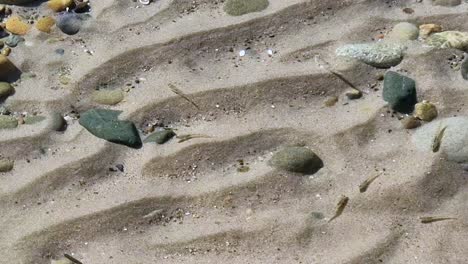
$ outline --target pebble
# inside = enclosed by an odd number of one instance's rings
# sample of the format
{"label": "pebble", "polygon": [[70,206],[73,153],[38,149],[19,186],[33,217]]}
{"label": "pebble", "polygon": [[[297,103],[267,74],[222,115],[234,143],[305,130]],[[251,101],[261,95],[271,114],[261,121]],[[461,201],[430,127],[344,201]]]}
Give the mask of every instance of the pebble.
{"label": "pebble", "polygon": [[406,22],[402,22],[395,25],[390,33],[388,34],[388,38],[395,40],[399,40],[403,41],[408,40],[415,40],[418,38],[419,34],[419,30],[417,26],[411,23]]}
{"label": "pebble", "polygon": [[13,76],[17,74],[19,71],[17,68],[5,55],[1,54],[0,55],[0,81],[5,81],[9,79]]}
{"label": "pebble", "polygon": [[98,90],[93,92],[91,96],[92,101],[99,104],[106,105],[115,105],[121,102],[124,98],[124,92],[118,89],[114,90],[109,90],[106,89],[102,90]]}
{"label": "pebble", "polygon": [[324,166],[323,161],[311,150],[307,148],[303,147],[285,147],[273,155],[270,161],[270,165],[275,168],[291,172],[294,172],[306,174],[313,174],[319,170]]}
{"label": "pebble", "polygon": [[401,120],[402,124],[405,129],[414,129],[420,126],[421,126],[421,121],[418,119],[412,116],[407,116]]}
{"label": "pebble", "polygon": [[72,35],[76,34],[80,31],[83,21],[83,20],[79,14],[72,13],[66,12],[67,13],[62,13],[58,15],[57,22],[57,27],[64,33],[68,35]]}
{"label": "pebble", "polygon": [[424,100],[424,101],[415,105],[415,112],[414,116],[419,119],[425,121],[429,122],[436,118],[438,114],[437,110],[435,105],[429,102]]}
{"label": "pebble", "polygon": [[65,10],[73,5],[73,0],[49,0],[47,4],[49,8],[56,12],[58,12],[65,11]]}
{"label": "pebble", "polygon": [[5,99],[11,95],[15,92],[14,88],[8,83],[6,82],[0,82],[0,100],[4,100]]}
{"label": "pebble", "polygon": [[55,24],[56,23],[54,18],[48,16],[39,19],[36,24],[36,28],[40,31],[42,32],[49,33],[51,32],[51,29]]}
{"label": "pebble", "polygon": [[340,99],[336,96],[332,96],[328,97],[324,102],[324,105],[328,107],[331,107],[335,105],[339,100]]}
{"label": "pebble", "polygon": [[20,42],[24,42],[26,40],[23,37],[15,35],[11,35],[7,37],[4,42],[7,46],[12,47],[16,47]]}
{"label": "pebble", "polygon": [[67,123],[65,119],[60,113],[55,112],[51,114],[49,128],[50,130],[55,131],[61,132],[66,130],[67,126]]}
{"label": "pebble", "polygon": [[25,22],[18,16],[12,16],[6,21],[5,26],[6,24],[6,29],[10,32],[17,35],[24,35],[28,33],[29,29],[29,25]]}
{"label": "pebble", "polygon": [[239,16],[255,12],[259,12],[265,9],[269,6],[269,1],[267,0],[227,0],[225,5],[224,7],[224,11],[228,14],[232,16]]}
{"label": "pebble", "polygon": [[362,92],[356,89],[352,88],[353,89],[348,89],[345,93],[346,97],[351,100],[358,99],[362,97]]}
{"label": "pebble", "polygon": [[440,25],[434,24],[423,24],[419,26],[419,34],[422,39],[426,39],[428,37],[433,33],[442,32],[442,28]]}
{"label": "pebble", "polygon": [[385,75],[384,80],[383,95],[383,99],[395,110],[402,113],[410,113],[414,110],[414,106],[417,102],[416,88],[416,84],[414,80],[410,78],[393,71],[388,71]]}
{"label": "pebble", "polygon": [[10,160],[6,159],[1,159],[0,157],[0,173],[4,173],[13,170],[14,166],[14,162]]}
{"label": "pebble", "polygon": [[10,47],[6,47],[2,49],[0,53],[5,56],[9,56],[11,52],[11,48]]}
{"label": "pebble", "polygon": [[373,66],[377,68],[389,68],[398,65],[402,61],[403,57],[404,46],[396,43],[368,43],[366,44],[352,44],[343,46],[337,49],[336,52],[337,55],[356,59],[361,61],[369,65]]}
{"label": "pebble", "polygon": [[445,32],[435,33],[426,39],[426,43],[431,46],[439,48],[453,48],[458,49],[464,51],[468,51],[468,33],[464,32],[456,31],[443,31]]}
{"label": "pebble", "polygon": [[0,129],[12,129],[17,127],[18,125],[18,121],[15,117],[6,115],[0,115]]}
{"label": "pebble", "polygon": [[58,48],[60,49],[56,49],[55,52],[56,53],[60,55],[64,55],[65,51],[64,49]]}

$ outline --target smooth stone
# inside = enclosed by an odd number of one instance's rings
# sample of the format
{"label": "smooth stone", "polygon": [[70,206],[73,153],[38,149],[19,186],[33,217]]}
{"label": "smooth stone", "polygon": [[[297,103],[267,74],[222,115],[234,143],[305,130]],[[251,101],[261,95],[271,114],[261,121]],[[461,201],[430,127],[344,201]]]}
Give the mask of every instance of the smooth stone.
{"label": "smooth stone", "polygon": [[80,30],[83,23],[83,20],[81,16],[75,13],[73,13],[65,12],[58,15],[56,23],[57,27],[64,33],[69,35],[73,35],[78,33]]}
{"label": "smooth stone", "polygon": [[105,109],[92,109],[82,114],[79,120],[80,125],[84,127],[91,133],[97,137],[101,138],[113,143],[125,145],[134,148],[140,148],[142,144],[139,134],[135,126],[132,122],[119,120],[118,117],[122,111],[107,110]]}
{"label": "smooth stone", "polygon": [[395,110],[402,113],[410,113],[414,110],[414,106],[417,102],[416,88],[416,84],[414,80],[410,78],[400,74],[392,71],[388,71],[385,75],[384,80],[383,95],[383,99]]}
{"label": "smooth stone", "polygon": [[239,16],[250,13],[263,11],[263,10],[267,8],[269,4],[269,0],[227,0],[227,1],[224,7],[224,11],[228,14],[234,16]]}
{"label": "smooth stone", "polygon": [[12,16],[5,22],[5,26],[8,31],[14,34],[19,35],[24,35],[28,33],[30,26],[25,22],[18,16]]}
{"label": "smooth stone", "polygon": [[22,37],[17,35],[12,35],[14,34],[10,35],[6,38],[5,38],[4,42],[7,46],[11,47],[15,47],[20,43],[25,41],[26,40]]}
{"label": "smooth stone", "polygon": [[0,129],[12,129],[17,127],[18,125],[18,121],[15,117],[11,116],[4,115],[0,115]]}
{"label": "smooth stone", "polygon": [[443,31],[445,32],[435,33],[426,39],[426,43],[431,46],[439,48],[451,48],[458,49],[464,51],[468,51],[468,32],[452,31]]}
{"label": "smooth stone", "polygon": [[428,152],[432,153],[432,145],[435,137],[442,128],[446,127],[444,134],[441,141],[440,149],[439,151],[447,155],[448,160],[456,162],[468,162],[468,117],[461,116],[459,117],[454,117],[441,119],[430,123],[428,123],[418,129],[412,137],[412,141],[415,146],[422,151]]}
{"label": "smooth stone", "polygon": [[64,55],[65,51],[64,49],[58,48],[60,49],[56,49],[55,52],[56,53],[59,55]]}
{"label": "smooth stone", "polygon": [[124,92],[118,89],[114,90],[109,90],[106,89],[102,90],[98,90],[93,92],[91,96],[92,101],[99,104],[108,105],[115,105],[121,102],[124,98]]}
{"label": "smooth stone", "polygon": [[52,131],[56,131],[60,132],[65,131],[67,127],[67,123],[63,116],[59,113],[55,113],[57,112],[53,113],[52,114],[50,118],[50,127],[49,127]]}
{"label": "smooth stone", "polygon": [[433,0],[433,5],[448,6],[455,6],[460,5],[462,1],[460,0]]}
{"label": "smooth stone", "polygon": [[468,80],[468,57],[466,58],[465,58],[461,65],[461,74],[463,78],[463,79]]}
{"label": "smooth stone", "polygon": [[415,105],[415,112],[414,116],[424,121],[429,122],[436,118],[438,114],[437,110],[435,105],[429,102],[425,101],[422,102]]}
{"label": "smooth stone", "polygon": [[158,131],[153,133],[147,137],[144,141],[145,143],[154,142],[158,144],[163,144],[170,140],[171,139],[176,135],[172,129],[163,129],[165,130]]}
{"label": "smooth stone", "polygon": [[403,118],[401,121],[402,124],[405,129],[414,129],[421,126],[421,121],[418,119],[412,116],[410,116]]}
{"label": "smooth stone", "polygon": [[14,162],[10,160],[6,159],[0,159],[0,173],[8,172],[12,170],[14,167]]}
{"label": "smooth stone", "polygon": [[393,43],[369,43],[367,44],[354,44],[346,45],[341,47],[336,50],[336,55],[341,56],[352,58],[359,60],[367,64],[377,68],[389,68],[398,65],[402,61],[403,57],[403,52],[405,48],[399,44]]}
{"label": "smooth stone", "polygon": [[392,30],[388,35],[388,38],[396,40],[403,40],[401,41],[410,40],[415,40],[418,38],[419,34],[419,28],[415,25],[411,23],[406,22],[403,22],[396,24]]}
{"label": "smooth stone", "polygon": [[13,94],[15,91],[13,87],[10,83],[4,82],[0,82],[0,100],[4,100],[5,99],[9,96]]}
{"label": "smooth stone", "polygon": [[324,166],[323,161],[311,150],[307,148],[303,147],[286,147],[274,154],[270,161],[270,165],[278,169],[285,170],[290,172],[294,172],[306,174],[313,174],[319,170]]}

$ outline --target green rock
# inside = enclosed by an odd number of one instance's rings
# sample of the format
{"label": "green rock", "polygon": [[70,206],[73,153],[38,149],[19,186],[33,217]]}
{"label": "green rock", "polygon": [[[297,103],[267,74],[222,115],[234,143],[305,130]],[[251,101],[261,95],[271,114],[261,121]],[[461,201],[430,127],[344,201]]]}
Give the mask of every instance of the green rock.
{"label": "green rock", "polygon": [[93,92],[91,96],[92,101],[99,104],[106,105],[115,105],[122,101],[124,99],[124,95],[123,91],[119,90],[109,90],[106,89],[102,90],[98,90]]}
{"label": "green rock", "polygon": [[14,166],[14,162],[7,159],[0,159],[0,172],[8,172],[12,170]]}
{"label": "green rock", "polygon": [[468,51],[468,32],[452,31],[443,31],[445,32],[435,33],[428,37],[426,41],[428,45],[439,48],[451,48],[458,49],[464,51]]}
{"label": "green rock", "polygon": [[163,130],[153,133],[147,137],[144,141],[145,143],[154,142],[158,144],[164,144],[176,135],[173,130],[169,129],[165,130]]}
{"label": "green rock", "polygon": [[14,89],[9,83],[5,82],[0,82],[0,100],[6,99],[9,96],[13,94],[15,90]]}
{"label": "green rock", "polygon": [[43,116],[28,116],[24,118],[24,124],[29,125],[38,123],[43,121],[47,118]]}
{"label": "green rock", "polygon": [[316,172],[323,167],[323,161],[312,151],[304,147],[286,147],[274,154],[269,164],[275,168],[292,172],[296,172],[306,174],[312,174]]}
{"label": "green rock", "polygon": [[356,59],[374,67],[379,68],[389,68],[398,65],[403,59],[405,47],[399,44],[395,43],[368,43],[364,44],[355,44],[345,45],[341,47],[336,50],[336,55]]}
{"label": "green rock", "polygon": [[0,129],[10,129],[15,128],[18,126],[18,122],[16,118],[12,116],[2,115],[0,115]]}
{"label": "green rock", "polygon": [[228,0],[225,5],[224,8],[225,12],[230,15],[235,16],[239,16],[250,13],[255,12],[259,12],[267,8],[269,4],[269,0]]}
{"label": "green rock", "polygon": [[416,88],[416,84],[414,80],[398,73],[392,71],[388,71],[385,75],[384,80],[383,95],[383,99],[390,104],[391,107],[395,110],[402,113],[410,113],[414,110],[414,106],[417,102]]}
{"label": "green rock", "polygon": [[92,109],[82,114],[79,120],[80,125],[84,127],[91,133],[97,137],[101,138],[113,143],[125,145],[134,148],[140,148],[142,144],[139,134],[135,126],[132,122],[119,120],[118,117],[122,111],[107,110],[105,109]]}

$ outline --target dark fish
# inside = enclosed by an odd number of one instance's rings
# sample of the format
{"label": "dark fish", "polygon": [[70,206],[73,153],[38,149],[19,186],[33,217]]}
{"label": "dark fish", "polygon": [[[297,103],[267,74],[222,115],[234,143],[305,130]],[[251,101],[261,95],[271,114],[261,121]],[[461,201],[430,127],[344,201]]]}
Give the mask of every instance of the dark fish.
{"label": "dark fish", "polygon": [[76,264],[83,264],[83,263],[75,258],[68,254],[64,254],[64,257],[68,259],[72,262]]}
{"label": "dark fish", "polygon": [[448,217],[420,217],[421,223],[427,224],[430,223],[441,221],[452,220],[456,220],[456,218]]}
{"label": "dark fish", "polygon": [[178,143],[181,143],[192,139],[199,138],[211,138],[211,137],[207,135],[195,134],[187,134],[189,135],[185,135],[177,136],[175,137],[179,139]]}
{"label": "dark fish", "polygon": [[179,89],[174,85],[172,84],[168,84],[168,85],[172,92],[173,92],[179,96],[183,98],[189,102],[193,105],[198,109],[199,109],[199,106],[194,102],[186,95]]}
{"label": "dark fish", "polygon": [[440,149],[442,139],[444,135],[445,131],[447,127],[448,126],[446,126],[439,130],[439,131],[434,138],[432,146],[432,151],[435,153],[439,151]]}
{"label": "dark fish", "polygon": [[327,222],[330,222],[340,216],[343,212],[349,201],[349,197],[342,195],[339,202],[338,202],[336,211],[335,215]]}
{"label": "dark fish", "polygon": [[377,179],[380,175],[376,175],[376,176],[371,177],[367,179],[359,185],[359,189],[361,193],[362,193],[366,192],[371,183]]}

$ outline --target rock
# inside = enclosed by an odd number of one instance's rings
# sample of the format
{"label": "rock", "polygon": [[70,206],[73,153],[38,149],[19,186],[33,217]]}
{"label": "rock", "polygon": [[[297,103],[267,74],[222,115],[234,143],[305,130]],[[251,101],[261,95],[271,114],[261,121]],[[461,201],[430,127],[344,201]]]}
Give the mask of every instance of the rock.
{"label": "rock", "polygon": [[352,100],[361,98],[362,96],[362,92],[356,89],[350,89],[346,91],[345,94],[346,95],[348,99]]}
{"label": "rock", "polygon": [[402,61],[403,57],[403,52],[405,48],[399,44],[393,43],[371,43],[367,44],[356,44],[346,45],[337,49],[335,53],[339,56],[354,58],[363,62],[369,65],[379,68],[389,68],[398,65]]}
{"label": "rock", "polygon": [[468,57],[462,62],[461,67],[461,72],[463,79],[468,80]]}
{"label": "rock", "polygon": [[10,160],[6,159],[1,159],[0,157],[0,173],[8,172],[12,170],[14,166],[14,162]]}
{"label": "rock", "polygon": [[46,117],[42,116],[34,115],[36,116],[26,116],[24,119],[24,124],[29,125],[30,125],[42,122],[42,121],[46,120]]}
{"label": "rock", "polygon": [[456,6],[461,4],[461,0],[433,0],[433,5],[448,6]]}
{"label": "rock", "polygon": [[124,172],[124,165],[122,164],[117,164],[116,167],[120,172]]}
{"label": "rock", "polygon": [[0,4],[17,5],[22,5],[29,4],[36,1],[37,0],[0,0]]}
{"label": "rock", "polygon": [[227,0],[227,1],[224,7],[224,11],[228,14],[234,16],[239,16],[250,13],[255,12],[259,12],[267,8],[269,4],[269,0]]}
{"label": "rock", "polygon": [[394,26],[394,27],[390,33],[388,34],[388,38],[390,39],[406,41],[407,40],[415,40],[418,38],[419,34],[419,30],[417,26],[411,23],[405,22],[401,22]]}
{"label": "rock", "polygon": [[122,101],[124,99],[124,95],[123,91],[116,89],[118,90],[108,90],[104,89],[106,90],[98,90],[93,92],[91,96],[92,101],[99,104],[108,105],[115,105]]}
{"label": "rock", "polygon": [[435,137],[442,128],[446,127],[444,134],[442,138],[439,152],[446,154],[448,160],[456,162],[468,162],[468,117],[461,116],[457,117],[446,118],[429,123],[419,128],[413,136],[412,141],[418,149],[425,152],[432,153],[432,145]]}
{"label": "rock", "polygon": [[81,28],[83,21],[83,20],[79,14],[66,12],[59,15],[57,19],[57,27],[64,33],[69,35],[73,35],[77,33],[78,33]]}
{"label": "rock", "polygon": [[468,33],[464,32],[456,31],[443,31],[445,32],[436,33],[427,38],[426,43],[431,46],[439,48],[451,48],[458,49],[464,51],[468,51]]}
{"label": "rock", "polygon": [[11,48],[10,47],[6,47],[2,49],[0,53],[1,54],[5,56],[9,56],[11,52]]}
{"label": "rock", "polygon": [[324,102],[324,104],[326,107],[330,107],[334,106],[338,101],[340,99],[336,96],[331,96],[327,98],[326,98]]}
{"label": "rock", "polygon": [[414,129],[420,126],[421,126],[421,121],[418,119],[412,116],[407,116],[401,120],[402,124],[405,129]]}
{"label": "rock", "polygon": [[51,28],[55,25],[55,19],[51,17],[44,17],[40,19],[39,19],[36,24],[36,28],[40,31],[47,33],[49,33],[51,32]]}
{"label": "rock", "polygon": [[416,89],[416,84],[414,80],[398,73],[392,71],[388,71],[385,75],[384,79],[383,98],[395,110],[402,113],[410,113],[414,110],[414,106],[417,102]]}
{"label": "rock", "polygon": [[415,105],[415,112],[414,116],[420,119],[421,120],[429,122],[436,118],[438,114],[437,110],[435,105],[429,102],[424,100],[424,101]]}
{"label": "rock", "polygon": [[144,141],[145,143],[154,142],[158,144],[163,144],[170,140],[171,139],[176,135],[173,130],[169,129],[163,129],[165,130],[158,131],[148,136]]}
{"label": "rock", "polygon": [[23,21],[22,20],[19,16],[11,16],[6,22],[6,29],[10,32],[17,35],[24,35],[28,33],[29,29],[29,25]]}
{"label": "rock", "polygon": [[140,148],[142,144],[139,134],[135,126],[132,122],[118,120],[118,116],[120,115],[121,111],[108,110],[104,109],[92,109],[82,114],[79,120],[80,125],[86,128],[89,132],[98,137],[117,144],[122,144],[134,148]]}
{"label": "rock", "polygon": [[51,117],[50,126],[50,130],[55,131],[60,131],[58,132],[65,131],[67,127],[67,123],[66,121],[60,113],[52,113]]}
{"label": "rock", "polygon": [[70,8],[73,4],[74,3],[73,0],[49,0],[47,4],[49,8],[56,12],[66,11],[66,8]]}
{"label": "rock", "polygon": [[53,260],[52,259],[51,264],[75,264],[72,261],[66,258],[62,258],[58,260]]}
{"label": "rock", "polygon": [[5,99],[9,96],[13,94],[15,91],[14,89],[9,83],[5,82],[0,82],[0,100],[4,100]]}
{"label": "rock", "polygon": [[0,129],[10,129],[15,128],[18,126],[18,122],[16,118],[12,116],[2,115],[0,115]]}
{"label": "rock", "polygon": [[442,32],[442,28],[440,25],[434,24],[423,24],[419,26],[419,35],[422,39],[426,39],[428,37],[433,33]]}
{"label": "rock", "polygon": [[0,81],[6,81],[13,78],[17,75],[19,71],[13,63],[4,55],[0,54]]}
{"label": "rock", "polygon": [[292,172],[307,174],[312,174],[320,170],[323,166],[323,161],[312,151],[304,147],[286,147],[274,154],[269,164],[275,168]]}
{"label": "rock", "polygon": [[4,43],[8,46],[11,47],[16,47],[20,42],[24,42],[26,40],[23,37],[15,35],[11,35],[6,38]]}

